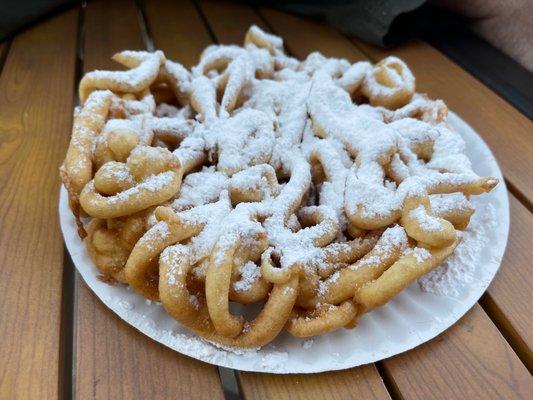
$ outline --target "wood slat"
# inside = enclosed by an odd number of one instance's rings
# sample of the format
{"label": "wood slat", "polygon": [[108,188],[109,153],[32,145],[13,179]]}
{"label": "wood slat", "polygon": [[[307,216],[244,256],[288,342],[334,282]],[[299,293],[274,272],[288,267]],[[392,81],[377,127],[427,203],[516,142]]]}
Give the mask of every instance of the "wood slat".
{"label": "wood slat", "polygon": [[[374,364],[362,367],[343,371],[309,375],[278,375],[254,373],[238,373],[241,388],[246,399],[290,399],[318,399],[325,398],[342,399],[354,396],[366,399],[386,399],[390,397]],[[230,2],[208,1],[200,1],[199,4],[217,41],[221,43],[242,43],[246,32],[250,25],[255,24],[264,29],[268,29],[255,11],[248,6]],[[352,48],[351,44],[347,44]]]}
{"label": "wood slat", "polygon": [[391,399],[376,369],[373,364],[364,366],[341,371],[326,372],[318,374],[303,374],[287,375],[252,373],[239,373],[238,376],[244,399],[254,399],[291,400],[295,399],[302,400],[339,399]]}
{"label": "wood slat", "polygon": [[[223,394],[217,368],[182,355],[155,342],[128,325],[103,305],[78,277],[76,285],[77,289],[77,298],[75,310],[76,322],[76,396],[80,399],[159,399],[182,398],[223,399]],[[137,12],[134,1],[122,0],[111,3],[102,0],[89,3],[86,9],[85,24],[84,70],[113,68],[117,68],[117,64],[110,60],[110,56],[123,49],[143,49],[144,46],[137,18]]]}
{"label": "wood slat", "polygon": [[526,199],[530,205],[533,200],[533,175],[527,167],[533,158],[533,125],[531,121],[494,92],[437,50],[425,42],[417,40],[405,44],[389,52],[358,41],[353,41],[374,60],[378,60],[392,53],[403,59],[409,66],[416,78],[417,90],[428,93],[431,97],[443,99],[450,109],[456,112],[470,124],[486,141],[497,158],[506,178],[512,185],[515,191]]}
{"label": "wood slat", "polygon": [[511,213],[511,228],[506,252],[500,270],[488,290],[481,303],[485,309],[502,330],[529,369],[533,370],[533,357],[532,353],[533,343],[533,311],[530,305],[531,291],[533,284],[533,276],[530,270],[531,260],[533,260],[533,248],[530,243],[533,236],[533,216],[513,195],[509,196]]}
{"label": "wood slat", "polygon": [[63,264],[63,243],[59,228],[57,208],[59,188],[58,168],[65,154],[71,122],[74,79],[77,24],[77,10],[72,10],[46,21],[14,38],[0,78],[0,325],[0,399],[55,399],[59,396],[60,331]]}
{"label": "wood slat", "polygon": [[76,398],[81,399],[193,399],[215,400],[224,398],[216,367],[201,362],[179,354],[153,341],[126,323],[104,306],[87,287],[83,282],[78,287],[78,303],[84,302],[83,310],[77,316],[78,335],[77,340],[77,357],[83,357],[82,365],[77,361],[76,378]]}
{"label": "wood slat", "polygon": [[141,32],[134,0],[116,0],[111,3],[104,0],[90,1],[85,10],[83,61],[83,72],[99,69],[120,69],[121,65],[111,60],[111,56],[120,50],[144,50],[145,46]]}
{"label": "wood slat", "polygon": [[188,0],[181,1],[167,0],[144,0],[144,7],[149,28],[154,42],[155,48],[163,50],[168,58],[181,63],[185,66],[189,67],[196,64],[201,53],[206,46],[213,42],[207,30],[192,1]]}
{"label": "wood slat", "polygon": [[[491,397],[482,390],[492,387],[488,384],[496,377],[503,376],[505,382],[500,383],[497,393],[520,395],[525,393],[524,388],[529,388],[530,382],[527,370],[483,310],[478,305],[466,316],[462,325],[449,330],[432,343],[450,343],[448,347],[444,346],[442,351],[448,353],[446,357],[434,357],[435,344],[425,344],[413,351],[394,358],[396,368],[390,368],[392,381],[396,382],[396,375],[402,372],[398,380],[409,378],[419,386],[405,397],[415,396],[415,392],[429,394],[434,387],[451,396],[460,393],[453,390],[446,392],[446,388],[459,387],[463,393],[479,393]],[[309,20],[305,20],[274,11],[261,11],[275,32],[283,36],[288,46],[304,53],[308,52],[307,48],[312,45],[306,44],[306,38],[300,32],[317,32],[321,24]],[[346,38],[331,29],[321,28],[321,51],[328,56],[348,57],[351,51],[345,46]],[[418,368],[422,363],[429,364],[436,362],[435,358],[438,358],[439,370],[427,368]],[[308,39],[314,43],[317,39],[311,34]],[[416,358],[416,365],[409,362],[411,357]],[[476,335],[468,335],[469,331],[476,332]],[[442,394],[439,398],[449,398]],[[461,115],[462,109],[456,109]],[[400,391],[404,396],[404,389]],[[339,51],[340,45],[343,50]],[[465,329],[460,328],[467,325]],[[403,385],[407,390],[407,385]]]}
{"label": "wood slat", "polygon": [[447,331],[435,339],[410,351],[382,362],[385,370],[392,378],[397,388],[405,399],[448,399],[529,399],[533,389],[533,380],[528,371],[490,320],[480,306],[476,305],[469,313]]}

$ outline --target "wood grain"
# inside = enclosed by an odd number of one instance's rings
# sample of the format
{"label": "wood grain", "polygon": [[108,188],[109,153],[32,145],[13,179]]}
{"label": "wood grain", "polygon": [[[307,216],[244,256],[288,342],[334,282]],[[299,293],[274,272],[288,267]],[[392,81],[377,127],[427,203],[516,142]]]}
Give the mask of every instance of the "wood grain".
{"label": "wood grain", "polygon": [[[80,399],[159,399],[182,398],[222,399],[223,395],[217,368],[182,355],[153,341],[130,326],[103,305],[78,277],[76,285],[77,291],[75,311],[76,329],[76,380],[75,385],[76,397]],[[134,1],[123,0],[111,3],[104,1],[89,2],[86,10],[85,25],[84,70],[111,68],[115,70],[117,66],[110,58],[115,52],[126,49],[143,49],[144,46],[138,22]]]}
{"label": "wood grain", "polygon": [[525,367],[479,305],[477,305],[457,323],[437,338],[412,350],[382,362],[385,370],[392,378],[395,384],[405,399],[422,399],[426,400],[437,399],[529,399],[533,389],[533,380]]}
{"label": "wood grain", "polygon": [[156,49],[160,49],[164,51],[167,57],[174,61],[181,62],[184,66],[189,67],[196,64],[201,53],[206,46],[213,42],[207,30],[192,1],[188,0],[181,1],[165,0],[144,0],[144,6],[149,29]]}
{"label": "wood grain", "polygon": [[111,56],[122,50],[144,50],[145,47],[138,21],[137,9],[133,0],[115,0],[111,3],[103,0],[89,2],[85,10],[84,32],[85,36],[83,52],[83,68],[84,72],[96,69],[120,69],[121,65],[111,60]]}
{"label": "wood grain", "polygon": [[530,305],[531,291],[533,284],[533,276],[531,272],[531,260],[533,260],[533,248],[530,243],[533,236],[533,216],[513,195],[509,196],[511,216],[511,226],[507,248],[501,267],[481,303],[485,309],[503,332],[530,370],[533,370],[533,357],[532,353],[533,343],[533,311]]}
{"label": "wood grain", "polygon": [[53,399],[59,396],[60,321],[63,266],[63,242],[59,229],[57,208],[59,188],[58,168],[65,154],[71,123],[74,80],[77,22],[77,10],[72,10],[46,21],[14,38],[0,78],[0,345],[0,399]]}
{"label": "wood grain", "polygon": [[270,399],[274,400],[289,399],[313,400],[326,399],[391,399],[374,365],[367,365],[361,367],[340,371],[327,372],[318,374],[306,374],[284,375],[253,373],[238,373],[239,380],[243,395],[245,399]]}
{"label": "wood grain", "polygon": [[77,314],[77,358],[82,357],[83,361],[77,361],[76,380],[76,398],[81,399],[196,399],[216,400],[224,398],[220,382],[216,368],[212,366],[179,354],[151,340],[123,321],[103,305],[87,287],[83,282],[78,287],[77,303],[84,303],[82,312]]}
{"label": "wood grain", "polygon": [[533,200],[533,175],[527,167],[533,158],[533,123],[493,91],[427,43],[420,41],[409,42],[389,52],[360,42],[353,41],[374,60],[378,60],[390,54],[395,54],[407,63],[416,77],[417,90],[428,93],[431,97],[443,99],[450,109],[456,112],[472,126],[485,140],[497,158],[506,178],[520,196],[524,197],[530,204]]}
{"label": "wood grain", "polygon": [[[385,399],[390,398],[381,378],[374,365],[368,365],[363,367],[342,371],[308,375],[280,375],[253,373],[238,373],[241,388],[246,399],[260,398],[265,399],[319,399],[323,398],[342,399],[354,396],[366,399]],[[267,29],[256,12],[248,6],[230,2],[206,1],[200,1],[199,4],[218,42],[223,43],[242,43],[246,32],[251,24],[255,24]]]}

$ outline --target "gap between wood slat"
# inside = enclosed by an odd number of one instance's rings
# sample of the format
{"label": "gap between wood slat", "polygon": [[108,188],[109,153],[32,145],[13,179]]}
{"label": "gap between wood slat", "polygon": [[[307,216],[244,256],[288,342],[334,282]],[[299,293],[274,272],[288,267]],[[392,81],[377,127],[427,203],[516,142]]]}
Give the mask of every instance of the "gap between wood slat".
{"label": "gap between wood slat", "polygon": [[62,283],[61,319],[60,336],[60,349],[58,382],[60,399],[68,400],[73,398],[73,363],[74,319],[74,292],[75,268],[70,257],[68,250],[64,247],[63,283]]}
{"label": "gap between wood slat", "polygon": [[[59,385],[61,398],[65,400],[74,399],[75,395],[75,333],[76,327],[75,322],[76,278],[77,272],[74,266],[68,250],[64,246],[64,259],[61,314],[60,363],[59,377],[60,381]],[[82,74],[83,66],[84,25],[86,1],[82,1],[78,10],[75,69],[73,91],[73,106],[79,105],[78,86]]]}
{"label": "gap between wood slat", "polygon": [[214,44],[218,44],[219,43],[215,35],[208,22],[206,17],[201,8],[198,4],[196,0],[191,0],[201,20],[211,39]]}
{"label": "gap between wood slat", "polygon": [[9,39],[4,41],[4,42],[0,44],[0,75],[1,75],[4,65],[8,55],[11,44],[11,39]]}
{"label": "gap between wood slat", "polygon": [[74,281],[73,298],[74,296],[73,305],[73,328],[72,333],[73,337],[72,342],[72,372],[71,399],[76,400],[77,396],[76,394],[77,380],[77,341],[78,333],[77,335],[78,320],[78,316],[76,312],[78,306],[79,286],[81,281],[83,280],[80,274],[74,265],[72,267],[74,270]]}
{"label": "gap between wood slat", "polygon": [[533,199],[531,200],[526,197],[514,184],[504,177],[505,183],[507,187],[508,192],[512,194],[521,204],[531,212],[533,212]]}
{"label": "gap between wood slat", "polygon": [[223,367],[218,367],[219,376],[221,381],[221,385],[223,389],[225,400],[242,400],[243,398],[241,389],[236,377],[236,371],[232,369]]}
{"label": "gap between wood slat", "polygon": [[137,11],[138,19],[142,37],[146,48],[149,51],[155,51],[155,47],[153,41],[150,29],[148,24],[144,7],[142,0],[135,0],[135,3]]}
{"label": "gap between wood slat", "polygon": [[383,361],[379,361],[374,363],[375,366],[382,380],[384,385],[388,392],[392,400],[403,400],[404,398],[402,395],[400,390],[396,384],[391,374],[387,371],[382,362]]}
{"label": "gap between wood slat", "polygon": [[489,292],[485,292],[478,302],[487,315],[497,328],[518,357],[526,367],[529,372],[533,374],[533,355],[526,342],[521,337],[512,324],[495,302]]}
{"label": "gap between wood slat", "polygon": [[75,72],[74,79],[73,98],[73,102],[74,106],[79,105],[79,100],[78,85],[83,73],[84,48],[85,28],[85,12],[86,2],[83,0],[79,9],[78,20],[78,28],[76,45],[77,47],[76,51]]}

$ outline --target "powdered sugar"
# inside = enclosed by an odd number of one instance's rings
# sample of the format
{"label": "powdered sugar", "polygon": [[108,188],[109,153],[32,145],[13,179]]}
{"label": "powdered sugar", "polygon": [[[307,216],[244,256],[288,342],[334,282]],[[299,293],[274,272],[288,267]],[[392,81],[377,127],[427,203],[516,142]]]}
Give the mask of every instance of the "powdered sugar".
{"label": "powdered sugar", "polygon": [[95,70],[85,74],[80,83],[80,98],[85,99],[86,91],[94,87],[118,90],[122,92],[139,92],[145,89],[156,79],[161,65],[165,60],[163,53],[159,51],[153,53],[143,52],[124,51],[115,55],[114,59],[132,69],[125,71],[109,71]]}
{"label": "powdered sugar", "polygon": [[184,210],[189,208],[206,204],[216,201],[219,197],[222,191],[227,188],[229,180],[227,176],[220,172],[216,171],[214,167],[204,167],[201,171],[187,175],[183,182],[177,199],[172,203],[172,207],[178,211]]}
{"label": "powdered sugar", "polygon": [[260,268],[254,262],[250,261],[240,267],[239,271],[240,275],[240,279],[238,281],[234,282],[233,287],[236,292],[245,292],[251,289],[252,285],[261,275]]}
{"label": "powdered sugar", "polygon": [[173,181],[175,173],[172,171],[167,171],[158,174],[152,175],[145,179],[144,181],[133,187],[123,191],[114,196],[111,196],[107,198],[110,203],[122,202],[126,200],[135,195],[137,195],[143,191],[147,191],[153,193],[161,191],[164,187],[169,185]]}
{"label": "powdered sugar", "polygon": [[464,194],[460,193],[453,193],[451,194],[447,194],[431,195],[430,198],[431,207],[433,211],[436,215],[440,215],[448,212],[452,210],[467,210],[473,208],[472,204]]}
{"label": "powdered sugar", "polygon": [[204,134],[208,151],[217,154],[218,161],[217,168],[230,176],[250,166],[267,162],[270,158],[275,138],[273,128],[273,121],[263,112],[249,109],[245,109],[231,118],[218,120],[207,128]]}
{"label": "powdered sugar", "polygon": [[441,225],[438,219],[428,214],[427,211],[423,205],[421,205],[409,212],[409,217],[416,221],[421,228],[427,231],[438,231],[442,229]]}
{"label": "powdered sugar", "polygon": [[461,235],[461,241],[453,253],[443,264],[433,271],[419,279],[420,288],[424,291],[447,296],[457,296],[462,286],[471,283],[475,278],[475,273],[477,266],[476,261],[479,257],[479,253],[487,245],[489,238],[489,233],[496,227],[495,210],[491,203],[478,206],[468,227]]}
{"label": "powdered sugar", "polygon": [[376,74],[369,72],[366,76],[365,83],[375,95],[390,95],[396,92],[400,88],[405,88],[413,92],[415,85],[415,79],[407,65],[400,59],[394,56],[390,56],[380,62],[378,65],[381,71],[386,70],[387,82],[382,82],[382,74]]}
{"label": "powdered sugar", "polygon": [[410,249],[405,253],[408,255],[413,255],[418,263],[423,263],[423,262],[431,257],[431,253],[426,249],[418,247],[414,247],[416,248]]}
{"label": "powdered sugar", "polygon": [[[196,82],[209,83],[209,90],[202,92],[201,87],[191,84],[190,91],[196,91],[196,116],[199,123],[187,121],[191,128],[176,138],[182,143],[174,153],[184,166],[193,153],[205,153],[212,166],[196,173],[185,174],[182,190],[173,206],[187,222],[202,224],[203,230],[187,244],[195,262],[201,262],[199,270],[217,242],[221,249],[231,245],[237,239],[266,233],[270,248],[279,253],[281,268],[290,267],[298,262],[306,264],[320,260],[323,243],[347,240],[341,231],[348,225],[345,210],[355,211],[359,206],[364,205],[364,215],[381,216],[400,209],[405,196],[415,194],[426,195],[435,184],[465,182],[476,179],[464,154],[464,145],[457,135],[444,126],[435,126],[406,118],[396,123],[386,123],[386,112],[366,105],[355,105],[347,92],[361,83],[371,66],[350,66],[345,60],[329,59],[314,53],[294,70],[287,62],[286,74],[270,75],[282,80],[257,79],[268,67],[268,57],[252,43],[245,54],[232,47],[228,49],[214,48],[205,52],[200,66],[195,69]],[[251,189],[247,182],[252,179],[249,167],[268,166],[275,171],[278,187],[275,193],[269,180],[261,175],[258,181],[259,200],[233,206],[225,190],[231,180],[237,190]],[[313,157],[319,158],[327,181],[317,178],[316,187],[320,206],[305,202],[311,183],[310,171]],[[240,268],[240,279],[233,284],[236,291],[246,291],[261,274],[255,262],[247,262]],[[394,245],[407,246],[407,239],[402,227],[394,226],[382,236]],[[277,366],[286,361],[286,353],[279,352],[262,358],[261,366]],[[161,118],[159,130],[168,130],[169,124],[186,122],[169,107],[167,121]],[[435,196],[435,212],[450,210],[450,201]],[[425,221],[420,208],[413,211],[413,217],[431,231],[434,220]],[[420,263],[428,258],[429,251],[419,247],[409,250]],[[158,183],[153,177],[148,179],[146,191],[157,190]],[[255,115],[247,115],[248,109],[239,109],[242,99],[246,107],[254,107]],[[250,73],[245,57],[252,57],[255,74]],[[331,109],[324,109],[330,94],[334,105]],[[272,42],[272,52],[278,55],[280,44]],[[221,55],[227,57],[227,63],[216,65]],[[400,76],[391,78],[399,84],[406,79]],[[238,98],[237,109],[232,109],[233,100]],[[198,297],[188,299],[193,304],[198,304]],[[382,227],[393,225],[398,216]],[[313,121],[307,118],[308,111]]]}

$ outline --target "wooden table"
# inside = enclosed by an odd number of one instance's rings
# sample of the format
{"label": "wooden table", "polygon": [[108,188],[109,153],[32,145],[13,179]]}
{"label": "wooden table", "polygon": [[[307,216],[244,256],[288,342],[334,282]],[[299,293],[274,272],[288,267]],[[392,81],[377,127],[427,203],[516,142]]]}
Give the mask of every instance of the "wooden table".
{"label": "wooden table", "polygon": [[347,38],[326,25],[267,9],[254,9],[244,5],[207,1],[91,1],[86,7],[74,8],[24,31],[0,47],[0,399],[205,399],[239,398],[281,399],[349,398],[368,399],[500,399],[531,398],[533,393],[532,368],[533,321],[532,300],[533,219],[531,213],[533,196],[533,128],[530,120],[427,43],[415,40],[394,51],[413,69],[419,90],[442,99],[480,133],[498,158],[508,184],[511,209],[511,232],[502,267],[488,291],[466,316],[439,337],[413,350],[380,362],[349,370],[311,375],[274,375],[225,371],[171,351],[137,332],[100,303],[74,271],[59,231],[57,210],[59,187],[58,170],[69,140],[77,83],[85,70],[114,67],[109,57],[120,49],[162,48],[168,57],[190,66],[195,63],[202,49],[210,43],[241,43],[250,23],[284,37],[288,52],[302,59],[313,50],[354,61],[368,59],[375,61],[389,53]]}

